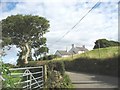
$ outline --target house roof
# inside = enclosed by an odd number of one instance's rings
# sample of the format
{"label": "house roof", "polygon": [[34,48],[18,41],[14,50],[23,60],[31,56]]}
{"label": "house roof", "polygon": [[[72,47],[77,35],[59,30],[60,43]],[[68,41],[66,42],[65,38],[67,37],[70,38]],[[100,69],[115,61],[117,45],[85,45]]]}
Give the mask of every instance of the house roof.
{"label": "house roof", "polygon": [[70,55],[70,53],[64,50],[56,50],[62,55]]}
{"label": "house roof", "polygon": [[75,48],[79,51],[87,51],[89,50],[84,47],[77,47]]}
{"label": "house roof", "polygon": [[76,47],[72,48],[69,52],[72,54],[76,54],[80,51],[87,51],[89,50],[84,47]]}

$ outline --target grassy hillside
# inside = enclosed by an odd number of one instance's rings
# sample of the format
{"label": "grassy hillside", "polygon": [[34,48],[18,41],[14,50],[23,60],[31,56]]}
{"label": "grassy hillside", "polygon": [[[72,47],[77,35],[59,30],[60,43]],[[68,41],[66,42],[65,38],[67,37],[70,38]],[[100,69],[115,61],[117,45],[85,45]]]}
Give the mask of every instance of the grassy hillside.
{"label": "grassy hillside", "polygon": [[118,56],[118,48],[120,47],[109,47],[105,48],[95,49],[87,52],[80,55],[76,55],[76,57],[80,57],[85,58],[83,57],[92,58],[96,58],[97,59],[102,58],[100,59],[111,58],[117,56]]}
{"label": "grassy hillside", "polygon": [[96,49],[92,50],[85,53],[75,55],[74,54],[72,59],[72,55],[68,57],[60,58],[56,58],[53,60],[70,60],[70,61],[75,59],[82,58],[88,58],[92,59],[90,58],[99,59],[103,59],[110,58],[118,56],[118,48],[120,48],[120,47],[114,46],[116,47],[111,47]]}

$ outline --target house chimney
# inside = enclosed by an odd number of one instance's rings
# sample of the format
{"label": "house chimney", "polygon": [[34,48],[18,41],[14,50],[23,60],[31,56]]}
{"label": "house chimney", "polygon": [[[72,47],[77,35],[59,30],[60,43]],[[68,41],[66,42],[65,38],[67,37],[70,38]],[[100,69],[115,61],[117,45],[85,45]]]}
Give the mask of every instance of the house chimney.
{"label": "house chimney", "polygon": [[85,45],[83,45],[83,48],[85,48]]}
{"label": "house chimney", "polygon": [[74,44],[72,44],[72,48],[74,48]]}

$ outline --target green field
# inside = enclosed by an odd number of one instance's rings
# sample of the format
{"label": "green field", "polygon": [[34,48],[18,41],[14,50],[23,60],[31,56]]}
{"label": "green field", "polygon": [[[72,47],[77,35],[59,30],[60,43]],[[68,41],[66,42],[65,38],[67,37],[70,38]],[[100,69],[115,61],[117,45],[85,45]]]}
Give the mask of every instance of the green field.
{"label": "green field", "polygon": [[111,47],[96,49],[80,54],[73,55],[73,59],[72,56],[67,57],[63,58],[57,58],[53,59],[56,61],[57,60],[72,60],[80,58],[90,58],[91,59],[92,58],[97,59],[101,59],[112,58],[118,56],[119,52],[118,54],[118,51],[120,47],[116,46],[115,47]]}

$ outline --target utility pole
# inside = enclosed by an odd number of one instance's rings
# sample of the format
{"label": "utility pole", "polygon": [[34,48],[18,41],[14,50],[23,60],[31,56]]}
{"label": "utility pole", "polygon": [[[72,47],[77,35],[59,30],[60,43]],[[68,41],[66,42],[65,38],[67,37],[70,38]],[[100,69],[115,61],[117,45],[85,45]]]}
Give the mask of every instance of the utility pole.
{"label": "utility pole", "polygon": [[100,43],[98,41],[98,47],[99,59],[100,57]]}
{"label": "utility pole", "polygon": [[72,54],[72,60],[73,58],[73,52]]}

